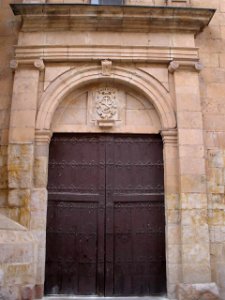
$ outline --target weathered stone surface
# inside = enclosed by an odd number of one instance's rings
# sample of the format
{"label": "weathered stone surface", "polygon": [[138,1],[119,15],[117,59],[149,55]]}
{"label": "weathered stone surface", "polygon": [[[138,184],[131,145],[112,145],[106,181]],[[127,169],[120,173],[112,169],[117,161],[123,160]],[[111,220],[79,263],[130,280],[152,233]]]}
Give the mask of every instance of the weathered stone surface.
{"label": "weathered stone surface", "polygon": [[11,144],[10,146],[9,144],[8,161],[8,173],[9,187],[12,188],[30,188],[32,180],[32,176],[33,154],[33,145],[31,144]]}
{"label": "weathered stone surface", "polygon": [[48,156],[38,156],[40,157],[36,157],[34,161],[34,175],[35,173],[34,179],[34,183],[35,187],[40,188],[45,188],[47,183],[48,162]]}
{"label": "weathered stone surface", "polygon": [[[16,222],[13,221],[5,216],[1,214],[0,215],[0,231],[1,229],[0,238],[2,235],[2,230],[8,231],[6,230],[22,231],[26,231],[26,228],[22,226]],[[0,239],[0,244],[1,242],[1,237]]]}
{"label": "weathered stone surface", "polygon": [[12,285],[2,286],[0,283],[0,299],[3,300],[18,300],[22,299],[20,297],[20,288],[18,286]]}
{"label": "weathered stone surface", "polygon": [[32,285],[25,285],[27,286],[23,286],[21,290],[21,300],[32,300],[34,297],[35,292],[34,290],[34,286]]}
{"label": "weathered stone surface", "polygon": [[[17,42],[20,20],[13,16],[9,8],[9,0],[3,0],[0,4],[0,193],[0,211],[13,220],[0,216],[0,300],[15,300],[41,298],[43,291],[45,260],[45,233],[47,200],[48,140],[52,132],[103,132],[92,119],[91,102],[91,93],[88,86],[91,80],[92,88],[96,88],[102,79],[101,75],[107,75],[107,82],[126,92],[126,96],[119,94],[121,108],[117,125],[109,131],[113,133],[158,133],[161,128],[162,112],[167,112],[167,105],[169,101],[178,122],[166,130],[177,127],[178,136],[170,138],[164,136],[166,241],[167,248],[168,286],[168,298],[176,299],[175,285],[182,279],[186,282],[195,283],[215,281],[220,288],[221,299],[225,299],[225,138],[225,52],[224,48],[225,34],[225,0],[126,0],[124,4],[131,5],[174,6],[173,11],[177,13],[169,21],[171,26],[177,16],[187,5],[193,8],[217,8],[217,13],[208,26],[197,37],[188,31],[182,32],[184,15],[180,16],[180,22],[175,24],[179,31],[168,31],[168,24],[163,20],[165,31],[131,32],[123,31],[124,27],[131,28],[134,23],[119,24],[120,31],[97,31],[89,17],[90,31],[84,31],[65,17],[59,23],[57,18],[53,19],[54,30],[43,30],[43,26],[49,26],[49,22],[44,23],[38,19],[34,23],[27,18],[15,52],[13,47]],[[202,285],[193,285],[180,287],[180,299],[191,300],[219,299],[212,284]],[[70,71],[78,72],[77,79],[79,83],[76,88],[72,84],[65,97],[60,93],[59,103],[48,101],[49,97],[42,98],[43,94],[55,89],[54,83],[57,81],[62,90],[67,88],[68,82],[60,76]],[[50,125],[45,139],[35,145],[34,138],[37,112],[44,101],[48,102],[46,115],[40,125],[45,130],[45,124]],[[64,0],[20,0],[25,3],[64,3]],[[102,73],[101,62],[107,59],[112,61],[111,71]],[[142,8],[148,27],[153,23],[146,14],[146,8]],[[167,100],[161,103],[162,110],[156,108],[162,95]],[[89,3],[88,0],[69,0],[70,3]],[[147,83],[144,90],[140,93],[141,79]],[[94,82],[92,68],[99,69]],[[84,66],[88,69],[84,79],[81,71]],[[127,78],[122,71],[132,69]],[[32,287],[36,284],[36,295],[32,294]],[[189,23],[196,11],[191,16],[185,14]],[[9,62],[13,59],[13,69],[9,69]],[[154,93],[157,93],[157,100],[153,106]],[[121,13],[131,8],[118,8]],[[72,12],[68,19],[76,19]],[[94,24],[99,27],[99,20],[95,19]],[[181,10],[175,10],[175,6],[182,6]],[[196,19],[197,26],[203,20]],[[141,17],[141,26],[146,28]],[[118,79],[116,68],[120,69]],[[205,69],[198,68],[202,63]],[[149,100],[144,99],[148,93]],[[40,59],[44,59],[45,66]]]}
{"label": "weathered stone surface", "polygon": [[204,284],[179,284],[177,288],[177,294],[178,300],[218,300],[220,299],[219,292],[217,285],[214,283],[208,283]]}
{"label": "weathered stone surface", "polygon": [[11,190],[9,191],[8,202],[10,207],[19,207],[28,206],[30,202],[30,190],[28,189],[14,189],[16,190]]}

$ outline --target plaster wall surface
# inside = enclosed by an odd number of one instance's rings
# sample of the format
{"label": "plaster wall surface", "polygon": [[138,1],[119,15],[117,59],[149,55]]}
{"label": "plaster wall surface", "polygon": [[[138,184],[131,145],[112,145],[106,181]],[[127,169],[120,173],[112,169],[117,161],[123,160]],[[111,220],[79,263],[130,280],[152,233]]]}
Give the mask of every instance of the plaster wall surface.
{"label": "plaster wall surface", "polygon": [[[103,132],[107,129],[98,127],[95,119],[91,121],[86,112],[91,110],[90,100],[95,90],[99,89],[98,80],[105,80],[113,87],[118,80],[119,92],[128,100],[126,105],[118,108],[122,120],[114,119],[116,125],[107,131],[114,132],[162,133],[164,139],[165,181],[166,227],[168,298],[173,299],[218,299],[217,289],[209,283],[216,283],[219,289],[220,299],[225,299],[225,86],[225,0],[212,0],[168,1],[168,5],[197,8],[215,8],[216,12],[209,25],[195,37],[192,32],[169,31],[129,32],[109,32],[58,30],[28,30],[22,25],[20,16],[14,16],[7,0],[1,0],[0,5],[0,140],[0,214],[6,217],[0,218],[0,241],[2,245],[0,255],[0,299],[41,299],[43,292],[44,275],[47,192],[48,143],[52,132]],[[172,66],[168,72],[168,65],[171,60],[179,61],[179,58],[202,62],[204,69],[195,71],[199,68],[187,65],[180,67]],[[165,6],[165,0],[128,0],[127,4],[142,5]],[[153,97],[151,91],[157,92],[156,99],[163,99],[161,111]],[[69,91],[56,101],[54,90],[62,94],[64,88]],[[29,55],[31,60],[35,57],[34,62],[25,64],[21,61]],[[111,58],[112,64],[105,68],[101,62]],[[194,284],[208,284],[208,289],[197,288]],[[69,1],[50,0],[46,3],[64,3]],[[88,78],[88,82],[82,81],[82,73]],[[15,60],[14,46],[18,43],[18,47]],[[40,1],[30,0],[23,3],[39,3]],[[88,1],[74,1],[70,3],[84,3]],[[55,107],[51,111],[51,100]],[[45,108],[45,103],[49,103],[49,109]],[[40,58],[46,55],[44,62]],[[148,82],[144,90],[144,81]],[[132,50],[136,46],[136,52]]]}

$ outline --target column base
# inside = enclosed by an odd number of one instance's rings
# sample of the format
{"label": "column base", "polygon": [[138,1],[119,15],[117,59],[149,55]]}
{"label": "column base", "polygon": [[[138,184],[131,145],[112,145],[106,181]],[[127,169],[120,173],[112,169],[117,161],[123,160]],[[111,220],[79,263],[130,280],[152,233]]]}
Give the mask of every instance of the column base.
{"label": "column base", "polygon": [[182,284],[182,283],[177,285],[177,299],[180,300],[197,300],[195,299],[202,300],[218,300],[220,299],[219,290],[216,284],[217,283],[210,283],[192,284]]}
{"label": "column base", "polygon": [[42,299],[44,296],[44,285],[40,284],[38,285],[36,285],[35,288],[35,299]]}

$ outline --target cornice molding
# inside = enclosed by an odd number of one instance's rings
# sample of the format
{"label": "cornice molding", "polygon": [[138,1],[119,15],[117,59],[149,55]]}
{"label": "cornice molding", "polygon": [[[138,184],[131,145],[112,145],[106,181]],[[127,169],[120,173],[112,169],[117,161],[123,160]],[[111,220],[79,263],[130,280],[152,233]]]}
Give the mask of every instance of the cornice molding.
{"label": "cornice molding", "polygon": [[198,48],[176,47],[156,47],[134,46],[131,47],[127,46],[64,46],[57,45],[53,46],[43,45],[39,46],[17,46],[15,52],[15,58],[19,61],[27,60],[44,59],[44,61],[53,62],[62,61],[101,61],[108,60],[120,62],[145,62],[168,63],[174,60],[180,61],[186,61],[197,62],[199,58]]}
{"label": "cornice molding", "polygon": [[199,33],[207,26],[215,13],[215,9],[185,7],[151,6],[108,6],[81,4],[68,4],[64,3],[56,4],[18,4],[10,4],[15,15],[21,15],[23,19],[22,31],[37,31],[44,30],[57,31],[62,30],[87,31],[113,31],[138,32],[148,32],[153,29],[167,32],[172,31]]}

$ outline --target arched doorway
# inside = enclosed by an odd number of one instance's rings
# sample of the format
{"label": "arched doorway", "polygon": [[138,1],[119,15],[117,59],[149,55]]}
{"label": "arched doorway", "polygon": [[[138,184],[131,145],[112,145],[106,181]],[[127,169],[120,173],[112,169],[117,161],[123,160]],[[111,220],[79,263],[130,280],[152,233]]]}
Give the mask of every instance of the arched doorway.
{"label": "arched doorway", "polygon": [[45,290],[46,294],[100,295],[109,296],[129,296],[158,295],[166,293],[165,228],[163,164],[162,141],[160,135],[122,134],[84,134],[58,133],[53,136],[50,146],[48,195],[47,241],[47,245]]}
{"label": "arched doorway", "polygon": [[[161,131],[163,136],[164,150],[165,180],[165,199],[167,202],[168,192],[168,174],[167,163],[170,156],[171,147],[176,146],[176,130],[170,129],[176,126],[175,116],[172,106],[172,101],[169,95],[165,89],[158,81],[139,70],[134,73],[128,68],[119,68],[115,67],[111,78],[105,78],[99,67],[88,68],[84,67],[84,71],[71,70],[63,74],[54,82],[50,86],[43,95],[37,117],[36,128],[36,139],[37,143],[44,143],[46,149],[50,149],[48,143],[52,132],[57,133],[92,133],[126,134],[128,133],[134,135],[152,134],[157,135]],[[120,105],[118,114],[113,127],[109,128],[101,128],[92,117],[90,108],[91,99],[90,94],[91,86],[97,86],[105,83],[109,87],[118,88],[118,104],[124,103],[125,105]],[[170,265],[167,260],[167,276],[169,276]],[[167,204],[165,208],[166,220],[168,217]],[[168,248],[168,241],[166,240],[167,258],[169,250]],[[70,97],[70,93],[74,93],[74,100]],[[166,237],[168,233],[168,228],[166,225]],[[77,113],[71,115],[72,111]],[[44,281],[47,283],[47,276]],[[80,77],[83,72],[84,77]],[[165,238],[163,243],[165,247]],[[77,101],[78,97],[82,97]],[[72,123],[68,121],[72,119]]]}

